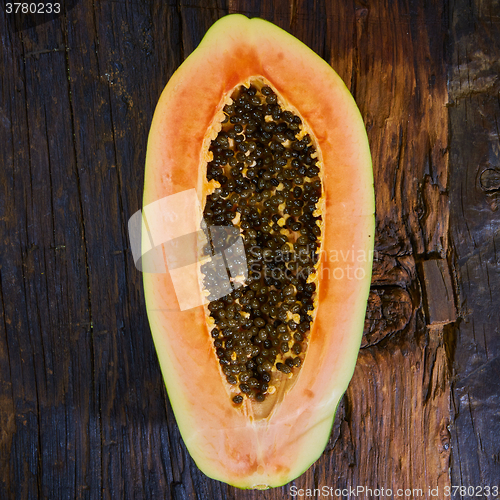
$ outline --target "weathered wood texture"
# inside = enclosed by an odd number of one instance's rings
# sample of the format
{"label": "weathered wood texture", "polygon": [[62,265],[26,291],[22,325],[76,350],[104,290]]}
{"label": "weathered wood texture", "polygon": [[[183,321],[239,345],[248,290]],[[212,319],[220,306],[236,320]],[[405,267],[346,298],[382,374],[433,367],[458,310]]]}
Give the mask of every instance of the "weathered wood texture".
{"label": "weathered wood texture", "polygon": [[460,298],[461,318],[456,338],[455,357],[455,374],[452,392],[453,409],[455,420],[452,430],[453,456],[451,475],[453,484],[474,485],[498,484],[500,480],[500,267],[500,213],[499,209],[500,190],[500,1],[464,3],[460,0],[450,5],[450,24],[453,46],[449,77],[450,122],[452,130],[450,170],[450,184],[452,235]]}
{"label": "weathered wood texture", "polygon": [[[95,1],[68,2],[67,13],[31,28],[1,14],[0,90],[0,499],[68,498],[289,499],[291,485],[266,492],[241,491],[204,477],[185,450],[166,396],[146,317],[140,274],[134,267],[126,233],[128,218],[140,208],[147,135],[155,104],[168,78],[218,18],[233,11],[269,19],[304,41],[337,70],[358,101],[367,127],[373,154],[377,203],[377,252],[365,334],[354,378],[340,406],[327,449],[319,461],[293,484],[300,488],[324,487],[422,488],[422,498],[430,498],[427,488],[451,484],[465,485],[491,484],[500,477],[499,465],[498,262],[496,251],[499,182],[498,113],[499,10],[498,3],[395,1],[201,0],[169,2]],[[425,294],[445,304],[450,316],[456,303],[434,289],[431,259],[437,261],[459,292],[458,329],[449,317],[435,321],[425,311]]]}

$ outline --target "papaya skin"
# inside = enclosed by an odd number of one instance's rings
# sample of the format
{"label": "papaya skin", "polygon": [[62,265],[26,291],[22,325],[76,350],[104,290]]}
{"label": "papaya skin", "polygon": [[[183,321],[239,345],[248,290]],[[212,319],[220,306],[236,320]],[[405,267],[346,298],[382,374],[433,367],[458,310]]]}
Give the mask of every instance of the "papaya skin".
{"label": "papaya skin", "polygon": [[183,311],[176,310],[177,299],[169,274],[143,274],[144,286],[149,322],[171,404],[185,444],[199,468],[208,476],[241,488],[265,488],[283,485],[297,477],[320,457],[328,440],[337,406],[353,374],[362,334],[371,275],[374,235],[374,199],[371,157],[363,121],[354,100],[340,78],[327,63],[294,37],[268,22],[235,14],[224,17],[212,26],[198,47],[172,76],[161,96],[152,121],[147,150],[143,206],[170,195],[195,188],[201,201],[206,197],[205,181],[208,145],[217,133],[217,117],[222,118],[222,107],[235,87],[258,77],[268,81],[285,102],[298,111],[313,133],[322,157],[323,197],[323,242],[318,271],[319,281],[316,315],[309,335],[307,353],[294,383],[266,414],[252,413],[250,405],[237,406],[232,403],[216,357],[203,306]]}

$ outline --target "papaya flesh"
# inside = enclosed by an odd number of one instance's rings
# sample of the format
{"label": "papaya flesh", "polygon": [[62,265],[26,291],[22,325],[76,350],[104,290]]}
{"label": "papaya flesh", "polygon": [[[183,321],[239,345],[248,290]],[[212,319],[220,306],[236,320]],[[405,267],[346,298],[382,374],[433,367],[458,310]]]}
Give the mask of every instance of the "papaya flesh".
{"label": "papaya flesh", "polygon": [[[307,331],[292,354],[278,346],[274,365],[255,364],[252,378],[258,381],[258,390],[242,390],[242,374],[224,371],[222,350],[229,344],[226,337],[214,346],[214,306],[207,304],[180,309],[172,273],[144,273],[143,279],[149,322],[171,404],[184,441],[197,466],[210,477],[241,488],[267,488],[283,485],[300,475],[321,455],[330,435],[336,408],[352,376],[362,335],[371,274],[374,234],[374,198],[371,159],[365,128],[357,106],[341,79],[327,63],[294,37],[267,21],[231,14],[214,23],[198,47],[172,76],[161,96],[152,121],[147,150],[143,210],[160,200],[194,190],[201,206],[192,210],[209,212],[215,191],[218,197],[236,201],[231,214],[239,221],[237,196],[223,192],[222,177],[209,172],[230,166],[213,167],[221,134],[233,126],[226,111],[242,92],[247,100],[256,95],[266,107],[266,94],[275,95],[278,104],[301,122],[299,137],[305,145],[282,141],[288,148],[303,148],[320,173],[306,173],[296,183],[305,192],[305,183],[317,186],[313,219],[302,219],[303,234],[308,234],[307,220],[319,228],[313,258],[314,269],[309,268],[309,294],[294,292],[297,308],[306,296],[313,305],[307,315],[302,309],[295,320],[287,316],[288,324],[306,319]],[[267,187],[271,197],[283,188],[285,178],[269,170],[268,180],[251,185],[249,172],[255,165],[240,166],[239,180],[254,194]],[[291,249],[299,236],[285,225],[291,211],[284,201],[274,222],[274,235],[288,234]],[[232,283],[240,297],[249,289],[249,282]],[[269,332],[274,332],[281,321],[264,316]],[[243,318],[253,318],[254,311],[237,306]],[[263,290],[280,292],[278,283],[271,280]],[[262,219],[264,203],[261,195],[255,209]],[[256,147],[271,147],[278,140],[274,137]],[[143,247],[153,230],[151,225],[143,233]],[[246,241],[249,230],[234,222]],[[262,379],[264,365],[271,379]],[[291,156],[280,175],[290,168]],[[278,112],[276,123],[286,122]],[[220,299],[218,309],[229,307]],[[251,328],[249,323],[232,330]],[[260,131],[259,141],[268,136]],[[236,363],[234,354],[227,364]]]}

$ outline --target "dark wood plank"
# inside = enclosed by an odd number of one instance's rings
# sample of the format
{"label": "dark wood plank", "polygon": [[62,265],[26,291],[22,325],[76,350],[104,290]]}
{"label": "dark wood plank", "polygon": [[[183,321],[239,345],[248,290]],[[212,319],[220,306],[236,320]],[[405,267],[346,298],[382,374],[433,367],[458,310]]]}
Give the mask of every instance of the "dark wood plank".
{"label": "dark wood plank", "polygon": [[[90,473],[89,483],[98,489],[95,494],[101,498],[156,498],[165,496],[173,482],[181,480],[185,453],[167,401],[145,313],[140,273],[134,267],[129,249],[126,231],[128,219],[141,205],[145,148],[151,116],[164,83],[180,62],[182,42],[177,5],[157,3],[149,5],[134,2],[102,2],[93,6],[81,4],[72,11],[68,21],[67,44],[75,49],[68,52],[68,71],[72,96],[77,161],[82,189],[88,196],[83,205],[87,248],[93,331],[91,347],[93,354],[93,387],[95,410],[94,419],[98,424],[92,450],[99,463]],[[165,57],[164,47],[170,50],[170,57]]]}
{"label": "dark wood plank", "polygon": [[457,331],[455,354],[455,375],[452,393],[455,416],[452,432],[454,445],[453,450],[452,484],[463,486],[496,486],[500,477],[500,420],[497,415],[500,404],[500,337],[498,333],[500,322],[499,302],[500,290],[500,272],[498,250],[500,246],[499,232],[500,214],[498,210],[500,161],[499,136],[500,110],[499,102],[500,82],[498,77],[500,66],[500,2],[470,2],[453,1],[450,6],[453,49],[450,70],[450,121],[452,133],[451,152],[451,181],[450,188],[452,227],[462,320]]}
{"label": "dark wood plank", "polygon": [[[91,354],[89,350],[90,326],[88,283],[82,221],[81,196],[74,154],[65,48],[60,21],[56,19],[36,31],[9,33],[2,48],[2,109],[3,122],[2,133],[2,167],[0,171],[2,191],[1,254],[1,290],[3,315],[1,352],[8,357],[2,356],[2,383],[10,389],[2,392],[2,402],[7,398],[7,407],[2,406],[1,497],[6,498],[40,498],[52,495],[75,497],[75,481],[82,482],[85,469],[93,467],[88,440],[75,434],[75,429],[92,426],[89,411],[91,404]],[[4,408],[14,409],[13,413],[5,417]],[[74,478],[72,482],[65,482],[65,476]]]}

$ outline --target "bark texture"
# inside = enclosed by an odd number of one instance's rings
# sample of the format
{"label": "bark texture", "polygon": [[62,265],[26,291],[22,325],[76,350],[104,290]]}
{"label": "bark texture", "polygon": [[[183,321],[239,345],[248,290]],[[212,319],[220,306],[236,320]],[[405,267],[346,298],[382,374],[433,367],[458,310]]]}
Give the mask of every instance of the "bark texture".
{"label": "bark texture", "polygon": [[[499,135],[500,5],[498,0],[417,1],[258,0],[96,1],[62,1],[63,14],[44,17],[0,14],[2,44],[0,48],[0,377],[0,499],[263,499],[291,498],[292,488],[389,488],[414,490],[408,498],[435,498],[428,489],[438,487],[442,499],[445,485],[494,486],[500,477],[500,337],[499,332],[500,248],[500,156]],[[354,377],[339,408],[326,451],[313,467],[290,485],[266,492],[242,491],[204,477],[185,450],[165,392],[147,320],[140,273],[135,269],[127,237],[127,219],[141,207],[144,162],[148,131],[155,104],[169,77],[219,17],[234,12],[266,18],[297,36],[333,66],[353,93],[366,123],[373,156],[377,210],[376,258],[363,342]],[[306,498],[323,498],[315,492]],[[377,498],[363,493],[357,498]]]}

